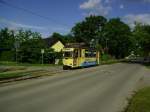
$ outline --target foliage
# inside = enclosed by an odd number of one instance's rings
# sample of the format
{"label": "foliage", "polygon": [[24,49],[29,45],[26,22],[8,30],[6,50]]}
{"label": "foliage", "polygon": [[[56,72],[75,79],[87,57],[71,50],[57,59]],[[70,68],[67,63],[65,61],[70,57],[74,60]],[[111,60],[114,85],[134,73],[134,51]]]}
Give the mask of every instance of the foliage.
{"label": "foliage", "polygon": [[40,34],[36,32],[31,32],[30,30],[26,30],[26,31],[21,29],[17,32],[11,31],[13,30],[8,30],[8,28],[5,28],[0,31],[0,50],[1,48],[0,55],[0,59],[4,61],[15,61],[16,53],[17,55],[17,61],[21,62],[38,63],[39,63],[40,59],[40,50],[45,47],[45,46],[42,39]]}
{"label": "foliage", "polygon": [[9,49],[13,48],[14,47],[14,43],[15,39],[14,31],[7,29],[9,28],[5,28],[1,30],[0,33],[0,48]]}
{"label": "foliage", "polygon": [[48,49],[45,49],[44,58],[44,63],[49,64],[54,64],[55,63],[55,59],[62,59],[62,52],[54,52],[54,49],[50,48],[46,48]]}
{"label": "foliage", "polygon": [[106,54],[102,54],[101,57],[101,61],[105,61],[113,59],[110,55]]}
{"label": "foliage", "polygon": [[14,61],[15,59],[15,54],[14,50],[8,50],[10,51],[5,51],[1,52],[0,59],[0,60],[7,61]]}
{"label": "foliage", "polygon": [[51,37],[52,38],[54,38],[61,41],[62,43],[67,44],[65,43],[70,43],[75,42],[75,41],[74,37],[70,34],[64,35],[62,35],[58,33],[54,32]]}
{"label": "foliage", "polygon": [[40,34],[36,32],[26,31],[20,31],[19,33],[20,37],[17,39],[20,40],[20,45],[18,53],[18,60],[19,62],[36,63],[40,63],[41,51],[41,49],[45,48],[45,46]]}
{"label": "foliage", "polygon": [[143,56],[148,56],[150,52],[150,25],[143,25],[138,23],[138,25],[137,23],[133,32],[133,38],[135,38],[135,50],[136,54],[139,54]]}
{"label": "foliage", "polygon": [[103,39],[104,39],[101,44],[104,46],[105,43],[104,40],[108,41],[107,42],[108,50],[109,54],[111,54],[111,55],[116,57],[117,58],[122,58],[128,55],[129,55],[129,51],[131,44],[131,34],[129,26],[122,22],[119,18],[114,18],[116,19],[110,19],[108,23],[105,25],[104,30],[104,34]]}
{"label": "foliage", "polygon": [[13,61],[14,60],[13,56],[14,58],[14,53],[11,52],[14,50],[14,46],[15,36],[14,31],[9,30],[8,28],[3,28],[5,29],[1,29],[0,34],[0,60],[8,60]]}
{"label": "foliage", "polygon": [[88,44],[89,44],[89,42],[93,39],[99,39],[99,36],[101,32],[103,29],[103,28],[107,21],[107,19],[102,16],[95,16],[91,15],[91,16],[85,18],[85,20],[76,24],[72,29],[72,32],[74,36],[76,41],[79,42],[84,42]]}

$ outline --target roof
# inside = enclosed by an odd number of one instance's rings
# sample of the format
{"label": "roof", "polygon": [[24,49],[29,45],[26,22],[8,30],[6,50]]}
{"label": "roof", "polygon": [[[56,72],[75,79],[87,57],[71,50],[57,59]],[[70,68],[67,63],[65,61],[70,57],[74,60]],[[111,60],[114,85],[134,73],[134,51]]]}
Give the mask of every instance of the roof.
{"label": "roof", "polygon": [[88,46],[84,43],[68,43],[64,46],[67,48],[88,48]]}
{"label": "roof", "polygon": [[47,46],[47,47],[51,47],[52,46],[59,41],[61,42],[59,39],[51,37],[43,39],[44,41]]}

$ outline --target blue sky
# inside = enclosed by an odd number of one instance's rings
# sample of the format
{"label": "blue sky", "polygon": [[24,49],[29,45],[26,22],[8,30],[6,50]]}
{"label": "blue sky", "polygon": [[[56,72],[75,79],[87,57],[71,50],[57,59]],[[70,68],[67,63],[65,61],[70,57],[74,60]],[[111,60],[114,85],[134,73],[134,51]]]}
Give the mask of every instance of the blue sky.
{"label": "blue sky", "polygon": [[[0,0],[0,1],[4,1],[9,4],[4,4],[0,2],[0,28],[2,28],[7,27],[11,29],[16,30],[20,28],[27,29],[31,29],[32,31],[36,31],[41,33],[43,37],[46,37],[50,35],[54,32],[58,32],[62,34],[66,34],[70,32],[70,30],[77,22],[81,21],[87,16],[91,14],[100,15],[104,16],[107,18],[119,17],[128,24],[132,27],[134,27],[134,21],[141,22],[146,24],[150,24],[150,0]],[[20,9],[19,8],[27,9],[27,11]],[[36,14],[31,14],[29,11],[30,11]],[[35,16],[39,15],[43,17]],[[13,8],[15,7],[20,7],[18,8]]]}

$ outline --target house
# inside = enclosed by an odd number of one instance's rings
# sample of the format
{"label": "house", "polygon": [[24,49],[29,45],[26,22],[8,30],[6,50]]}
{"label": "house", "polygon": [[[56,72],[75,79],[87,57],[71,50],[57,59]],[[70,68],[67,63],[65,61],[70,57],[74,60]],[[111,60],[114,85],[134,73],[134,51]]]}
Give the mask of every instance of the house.
{"label": "house", "polygon": [[51,37],[49,38],[45,38],[44,40],[47,46],[48,47],[53,48],[55,52],[61,52],[64,47],[64,45],[60,40],[56,38]]}

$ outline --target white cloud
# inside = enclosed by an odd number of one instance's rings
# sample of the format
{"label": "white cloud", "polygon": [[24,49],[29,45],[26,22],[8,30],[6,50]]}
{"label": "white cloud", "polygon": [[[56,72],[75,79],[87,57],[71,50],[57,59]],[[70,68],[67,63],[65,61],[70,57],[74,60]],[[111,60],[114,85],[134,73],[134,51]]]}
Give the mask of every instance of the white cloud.
{"label": "white cloud", "polygon": [[120,6],[120,9],[124,9],[124,5],[122,3]]}
{"label": "white cloud", "polygon": [[150,2],[150,0],[144,0],[144,2]]}
{"label": "white cloud", "polygon": [[104,2],[107,4],[111,3],[111,0],[105,0]]}
{"label": "white cloud", "polygon": [[[141,2],[146,3],[150,3],[150,0],[125,0],[123,1],[132,2],[136,2],[134,3],[139,2],[140,2],[143,3]],[[121,1],[123,0],[119,0]]]}
{"label": "white cloud", "polygon": [[124,15],[123,19],[126,23],[130,25],[131,29],[132,28],[136,25],[134,23],[136,22],[144,24],[146,24],[150,25],[150,14],[136,14],[138,15],[132,14],[130,14],[125,16]]}
{"label": "white cloud", "polygon": [[54,32],[58,32],[64,34],[65,34],[69,33],[70,29],[69,31],[70,28],[64,26],[56,25],[55,26],[53,25],[44,27],[40,26],[36,26],[30,25],[19,23],[5,19],[0,17],[0,23],[4,24],[5,26],[12,30],[16,31],[21,28],[27,29],[31,29],[31,30],[40,32],[44,37],[46,37],[53,33]]}
{"label": "white cloud", "polygon": [[11,25],[15,27],[23,28],[36,29],[40,30],[44,30],[46,28],[39,26],[35,26],[23,24],[12,22],[11,21]]}
{"label": "white cloud", "polygon": [[80,9],[82,9],[86,11],[87,11],[88,14],[102,15],[105,16],[108,14],[111,9],[110,5],[109,7],[108,5],[108,1],[110,4],[110,0],[106,0],[104,4],[104,2],[101,1],[103,0],[89,0],[85,2],[80,5]]}
{"label": "white cloud", "polygon": [[9,26],[8,27],[12,28],[11,29],[15,28],[14,29],[22,28],[35,29],[39,30],[43,30],[46,28],[39,26],[35,26],[23,24],[12,21],[7,20],[2,18],[0,18],[0,22],[5,24]]}
{"label": "white cloud", "polygon": [[80,8],[83,9],[92,9],[96,7],[100,4],[101,0],[89,0],[80,5]]}

